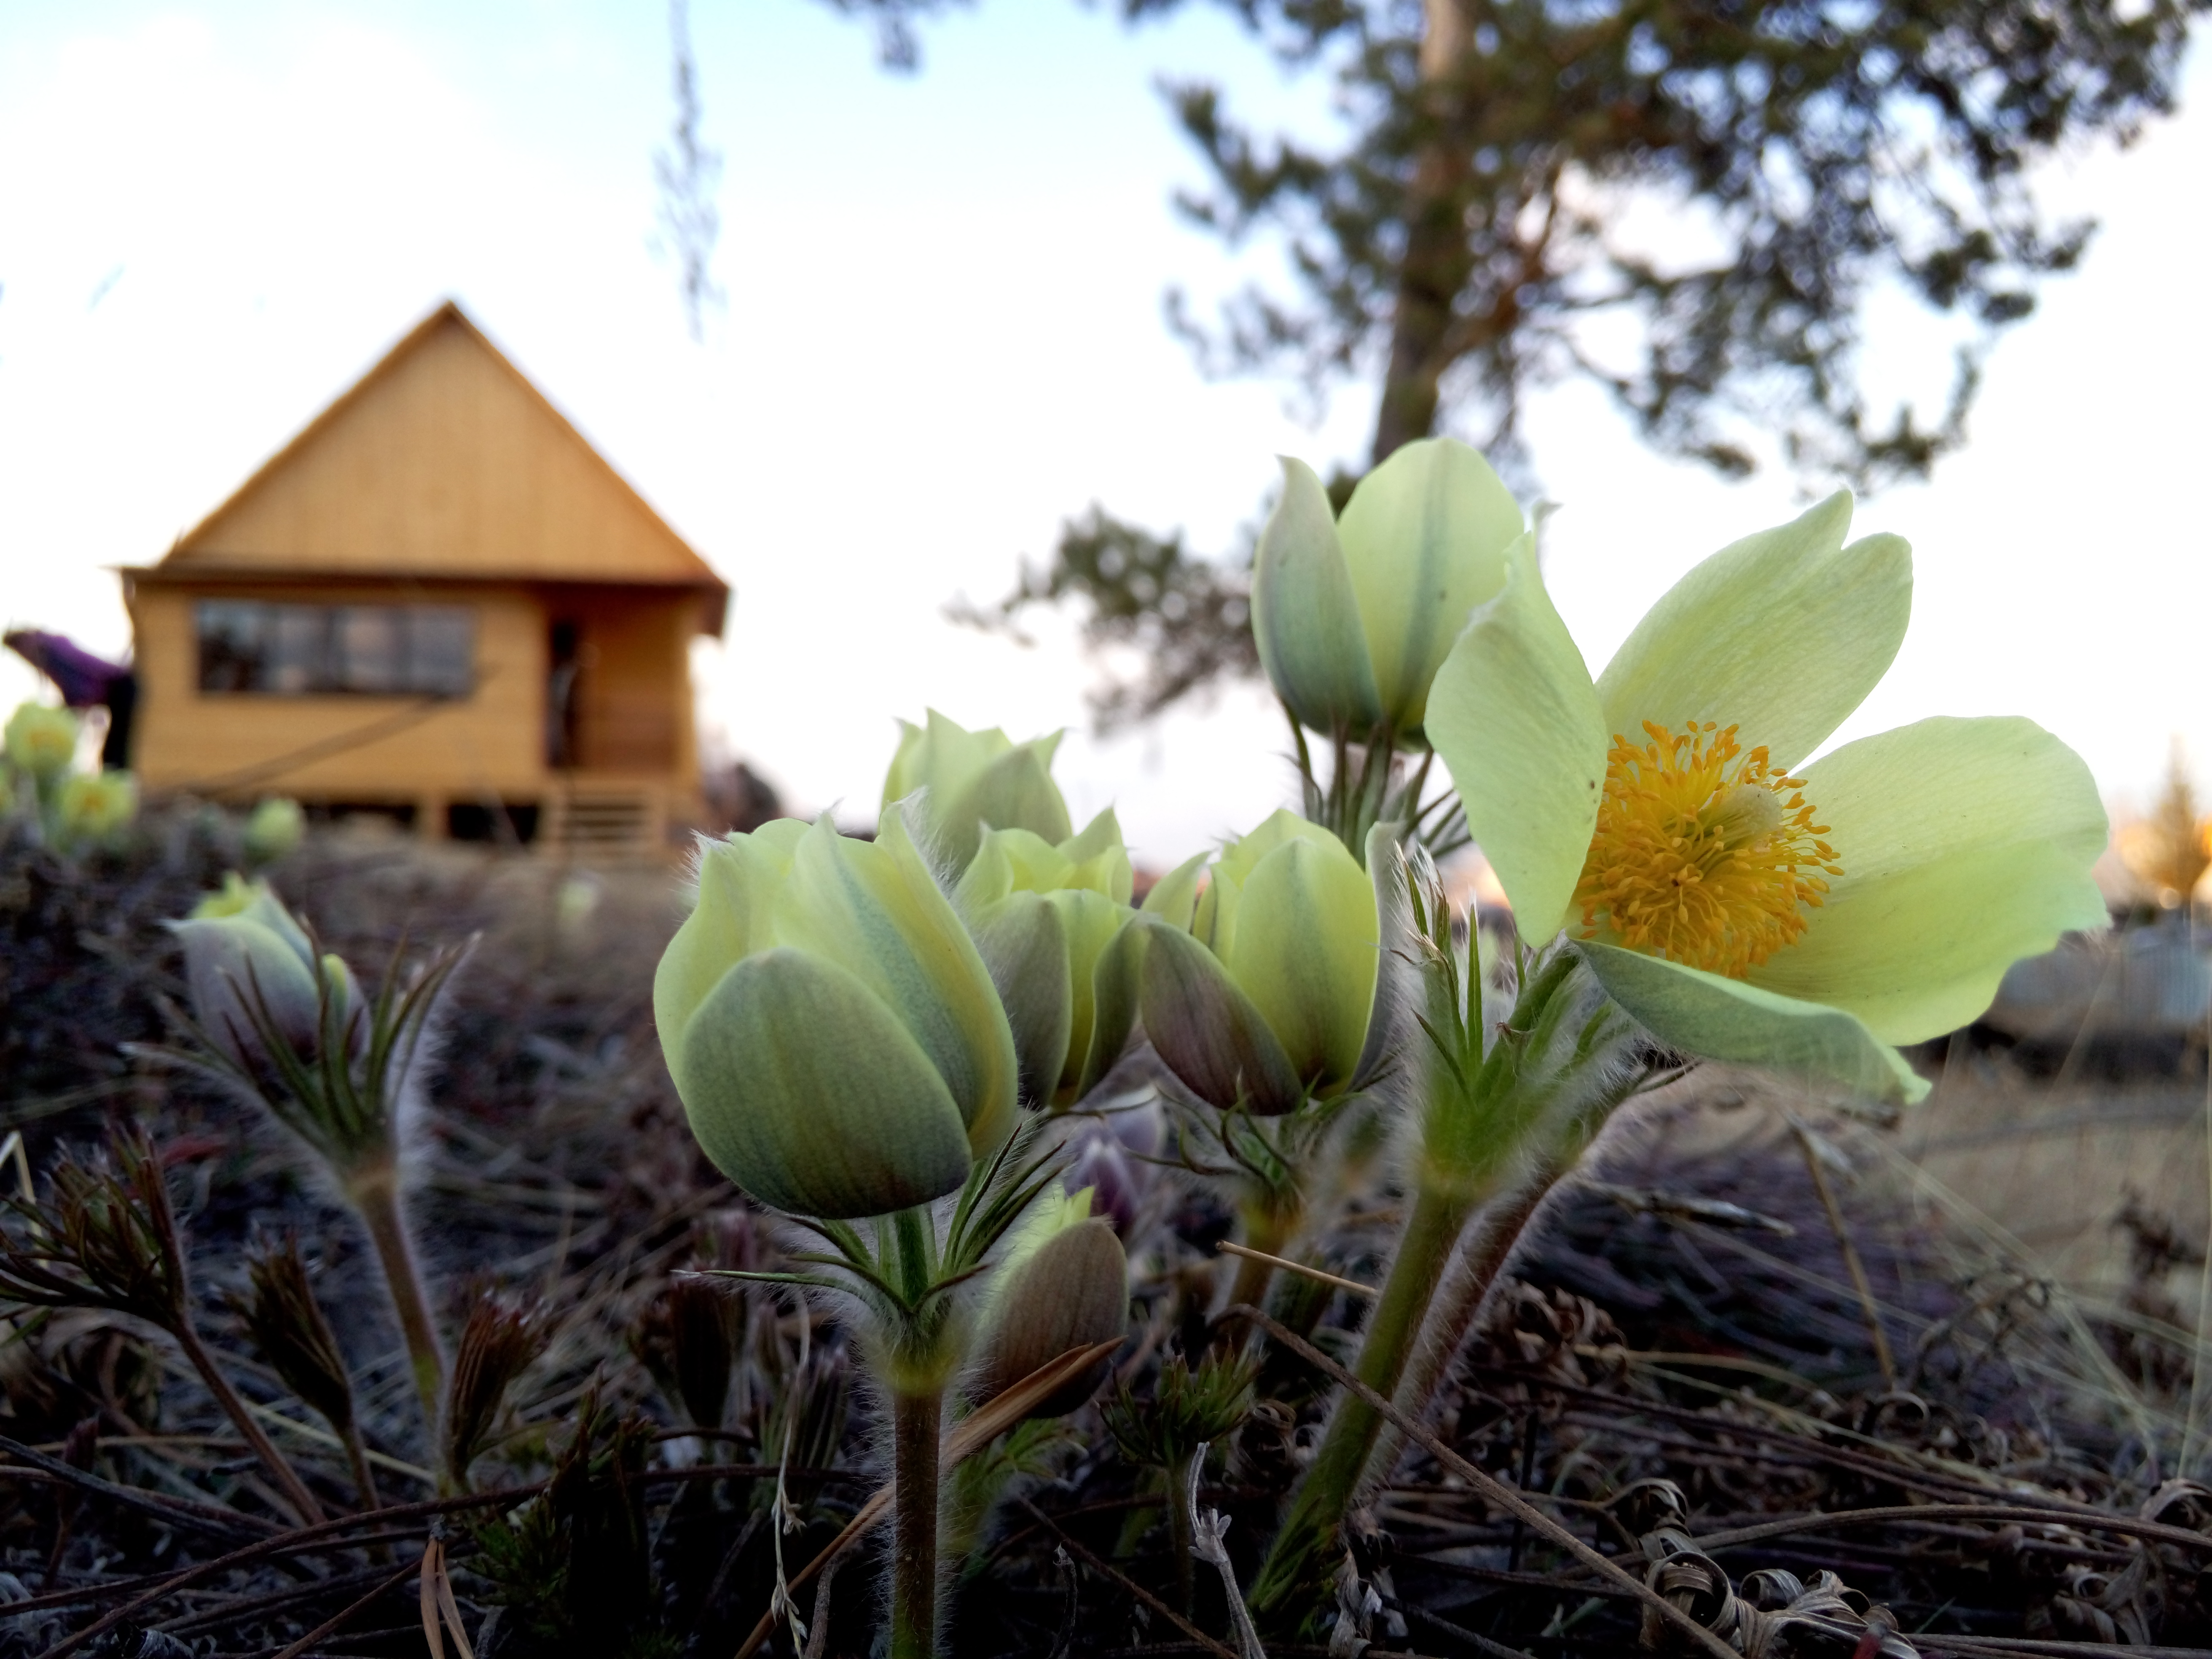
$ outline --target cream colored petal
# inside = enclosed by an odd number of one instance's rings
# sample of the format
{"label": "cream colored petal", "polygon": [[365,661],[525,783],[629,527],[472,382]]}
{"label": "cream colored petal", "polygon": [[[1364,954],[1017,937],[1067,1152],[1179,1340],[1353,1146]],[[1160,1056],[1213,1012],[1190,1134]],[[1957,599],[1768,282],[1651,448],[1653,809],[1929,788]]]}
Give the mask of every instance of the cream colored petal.
{"label": "cream colored petal", "polygon": [[769,918],[773,890],[788,878],[792,850],[806,828],[794,820],[779,820],[758,831],[702,844],[698,891],[691,911],[665,950],[655,971],[653,993],[655,1023],[670,1071],[679,1084],[683,1033],[692,1015],[721,977],[741,959],[775,943]]}
{"label": "cream colored petal", "polygon": [[1587,942],[1577,945],[1613,1000],[1663,1043],[1692,1055],[1841,1085],[1860,1096],[1910,1103],[1926,1096],[1929,1085],[1850,1012],[1616,946]]}
{"label": "cream colored petal", "polygon": [[1378,973],[1378,924],[1374,886],[1356,860],[1332,836],[1320,842],[1291,838],[1259,862],[1243,884],[1231,940],[1218,953],[1237,985],[1261,1012],[1301,1079],[1322,1093],[1346,1085],[1357,1070],[1368,1029]]}
{"label": "cream colored petal", "polygon": [[901,1018],[939,1071],[980,1148],[995,1146],[1012,1127],[1018,1088],[1012,1037],[988,970],[960,918],[940,890],[907,831],[902,811],[886,813],[874,844],[838,836],[825,819],[808,832],[793,857],[791,878],[776,891],[774,925],[777,939],[834,962],[861,981]]}
{"label": "cream colored petal", "polygon": [[1936,718],[1849,744],[1809,768],[1805,797],[1815,805],[1844,870],[1800,942],[1778,952],[1749,977],[1759,986],[1849,1010],[1884,1041],[1908,1044],[1969,1024],[1987,1008],[2011,963],[2047,951],[2064,930],[2103,927],[2106,907],[2087,872],[2106,843],[2107,823],[2093,778],[2077,754],[2027,720]]}
{"label": "cream colored petal", "polygon": [[803,951],[781,948],[747,958],[719,981],[686,1030],[678,1086],[694,1134],[716,1166],[757,1200],[794,1213],[832,1218],[879,1214],[919,1204],[959,1188],[972,1157],[961,1115],[938,1072],[897,1018],[851,975]]}
{"label": "cream colored petal", "polygon": [[1450,772],[1472,834],[1504,886],[1524,939],[1548,940],[1560,927],[1594,833],[1608,745],[1597,696],[1582,657],[1541,586],[1532,533],[1514,544],[1504,590],[1476,611],[1438,672],[1431,694],[1426,726],[1429,740]]}
{"label": "cream colored petal", "polygon": [[1184,861],[1153,884],[1139,908],[1145,913],[1161,915],[1180,929],[1191,931],[1200,895],[1200,884],[1212,855],[1202,852]]}
{"label": "cream colored petal", "polygon": [[1399,447],[1356,486],[1338,527],[1382,713],[1401,734],[1418,733],[1423,726],[1430,684],[1474,608],[1496,596],[1505,582],[1505,552],[1526,528],[1519,505],[1478,451],[1453,439],[1424,439]]}
{"label": "cream colored petal", "polygon": [[1296,720],[1316,732],[1364,733],[1382,717],[1359,610],[1327,493],[1310,466],[1286,456],[1282,493],[1264,526],[1255,555],[1252,589],[1253,629],[1263,670]]}
{"label": "cream colored petal", "polygon": [[1848,494],[1838,493],[1790,523],[1740,540],[1696,566],[1657,602],[1621,647],[1597,683],[1607,731],[1641,744],[1645,720],[1674,731],[1690,720],[1737,726],[1744,750],[1765,745],[1777,768],[1792,769],[1838,728],[1887,672],[1904,638],[1911,610],[1911,568],[1910,546],[1899,537],[1878,534],[1844,546],[1853,505]]}

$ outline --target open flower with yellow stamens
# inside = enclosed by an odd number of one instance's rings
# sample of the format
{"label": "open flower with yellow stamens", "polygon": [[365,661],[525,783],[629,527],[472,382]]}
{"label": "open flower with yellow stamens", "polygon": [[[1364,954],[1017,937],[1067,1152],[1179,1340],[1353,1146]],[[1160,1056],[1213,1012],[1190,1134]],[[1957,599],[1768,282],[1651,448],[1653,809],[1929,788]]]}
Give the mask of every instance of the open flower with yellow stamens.
{"label": "open flower with yellow stamens", "polygon": [[1568,928],[1612,998],[1663,1042],[1688,1054],[1823,1076],[1869,1094],[1915,1099],[1927,1089],[1894,1049],[1965,1025],[1985,1009],[2009,963],[2047,949],[2064,930],[2102,925],[2106,911],[2087,871],[2106,842],[2106,817],[2087,767],[2063,743],[2022,718],[1931,719],[1844,745],[1811,764],[1805,761],[1856,709],[1894,659],[1911,613],[1911,551],[1901,538],[1881,534],[1845,545],[1852,501],[1840,493],[1789,524],[1738,541],[1697,566],[1656,604],[1595,682],[1540,583],[1532,533],[1509,551],[1506,587],[1475,613],[1434,681],[1425,725],[1529,942]]}

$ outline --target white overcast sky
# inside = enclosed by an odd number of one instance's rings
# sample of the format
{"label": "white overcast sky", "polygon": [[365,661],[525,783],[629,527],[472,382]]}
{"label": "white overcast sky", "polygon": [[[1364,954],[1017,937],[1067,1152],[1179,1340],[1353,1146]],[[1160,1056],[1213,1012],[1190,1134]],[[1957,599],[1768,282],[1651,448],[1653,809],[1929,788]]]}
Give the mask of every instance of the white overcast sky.
{"label": "white overcast sky", "polygon": [[[1171,215],[1169,191],[1200,180],[1154,91],[1162,74],[1218,76],[1243,111],[1304,123],[1327,118],[1323,87],[1291,82],[1208,8],[1133,34],[1073,0],[992,0],[927,28],[921,76],[884,75],[866,32],[807,0],[696,0],[706,138],[726,155],[717,274],[729,294],[702,346],[687,337],[671,268],[653,253],[652,155],[671,118],[665,13],[643,2],[75,4],[0,12],[0,612],[121,653],[129,635],[110,565],[152,561],[441,297],[454,295],[737,589],[726,644],[701,653],[705,718],[800,805],[869,818],[896,727],[932,704],[969,725],[1073,728],[1058,769],[1078,813],[1115,801],[1142,860],[1160,864],[1287,799],[1276,717],[1254,690],[1114,743],[1085,735],[1086,665],[1063,635],[1026,652],[946,623],[945,600],[994,598],[1088,501],[1225,549],[1271,483],[1278,451],[1328,464],[1361,457],[1372,392],[1351,389],[1318,428],[1294,420],[1277,385],[1206,382],[1160,323],[1164,285],[1218,292],[1237,267]],[[1865,503],[1858,524],[1910,537],[1919,572],[1913,629],[1898,665],[1844,737],[1935,714],[2026,713],[2073,743],[2124,805],[2154,787],[2177,732],[2212,779],[2212,681],[2203,642],[2212,575],[2201,488],[2211,439],[2212,308],[2204,304],[2212,82],[2196,53],[2179,116],[2127,155],[2074,157],[2045,180],[2050,202],[2105,222],[2088,259],[1995,355],[1966,450],[1921,487]],[[1704,553],[1796,509],[1789,478],[1734,485],[1648,455],[1592,394],[1545,397],[1529,426],[1554,520],[1547,563],[1559,605],[1595,668],[1664,586]],[[1948,369],[1924,330],[1901,317],[1880,337],[1877,381],[1940,385]],[[0,665],[0,707],[35,684],[11,657]]]}

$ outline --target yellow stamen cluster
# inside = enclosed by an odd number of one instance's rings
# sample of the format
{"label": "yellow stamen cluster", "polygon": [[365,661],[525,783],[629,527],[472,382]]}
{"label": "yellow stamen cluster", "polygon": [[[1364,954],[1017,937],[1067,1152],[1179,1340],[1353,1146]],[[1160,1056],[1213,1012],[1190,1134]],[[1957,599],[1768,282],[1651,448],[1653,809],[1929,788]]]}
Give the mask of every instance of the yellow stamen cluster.
{"label": "yellow stamen cluster", "polygon": [[1738,727],[1689,722],[1677,734],[1648,720],[1643,727],[1650,741],[1639,748],[1617,734],[1613,740],[1595,836],[1575,893],[1586,938],[1596,936],[1601,921],[1627,947],[1740,979],[1805,932],[1804,908],[1819,908],[1831,877],[1843,872],[1798,780],[1774,772],[1764,745],[1744,753],[1735,740]]}

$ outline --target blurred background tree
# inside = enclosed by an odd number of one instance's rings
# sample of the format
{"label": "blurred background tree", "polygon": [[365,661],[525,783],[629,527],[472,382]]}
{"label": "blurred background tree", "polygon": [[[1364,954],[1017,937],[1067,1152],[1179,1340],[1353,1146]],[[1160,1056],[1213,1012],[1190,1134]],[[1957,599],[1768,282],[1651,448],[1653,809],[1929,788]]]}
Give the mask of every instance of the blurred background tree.
{"label": "blurred background tree", "polygon": [[[1981,363],[1998,332],[2032,313],[2038,282],[2080,261],[2093,226],[2051,220],[2035,198],[2034,165],[2100,140],[2125,144],[2172,106],[2191,19],[2209,0],[1219,0],[1286,69],[1332,76],[1340,131],[1331,142],[1258,133],[1234,118],[1223,87],[1194,80],[1165,87],[1173,113],[1209,168],[1209,188],[1176,197],[1178,210],[1233,246],[1271,238],[1287,257],[1288,286],[1249,285],[1203,321],[1179,289],[1169,291],[1168,318],[1208,373],[1285,374],[1317,404],[1346,384],[1380,384],[1369,465],[1407,441],[1449,428],[1482,447],[1511,478],[1534,480],[1521,421],[1530,392],[1577,378],[1601,386],[1651,447],[1741,477],[1764,463],[1866,489],[1920,476],[1961,441]],[[1092,644],[1158,643],[1148,665],[1098,694],[1103,722],[1145,717],[1221,676],[1254,668],[1237,557],[1209,561],[1094,507],[988,617],[1006,627],[1029,605],[1075,602]],[[1948,392],[1932,412],[1909,399],[1875,410],[1859,377],[1869,299],[1895,289],[1960,327]],[[886,64],[917,64],[915,21],[959,0],[826,0],[875,24]],[[1124,20],[1142,22],[1200,0],[1118,0]],[[1200,642],[1212,623],[1238,637]]]}

